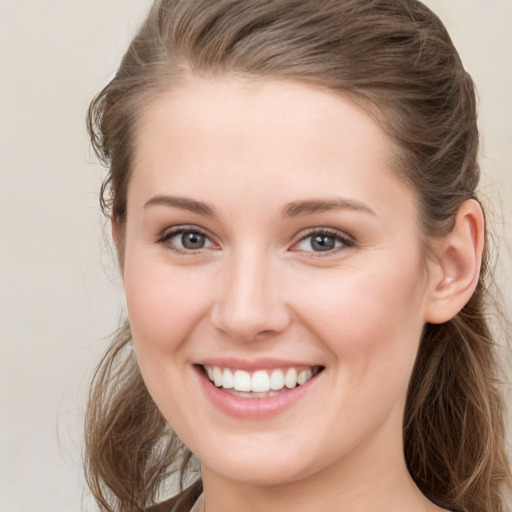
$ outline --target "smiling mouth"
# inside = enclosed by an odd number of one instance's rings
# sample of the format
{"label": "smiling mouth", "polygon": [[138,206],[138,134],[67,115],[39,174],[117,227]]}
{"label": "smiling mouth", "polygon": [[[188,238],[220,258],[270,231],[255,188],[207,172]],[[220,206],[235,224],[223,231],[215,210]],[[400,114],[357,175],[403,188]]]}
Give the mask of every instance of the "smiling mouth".
{"label": "smiling mouth", "polygon": [[284,369],[277,368],[270,370],[258,370],[250,372],[244,370],[224,368],[217,366],[204,365],[202,368],[205,375],[216,387],[232,395],[244,398],[265,398],[275,396],[303,385],[320,373],[325,368],[322,366],[300,367],[302,368],[291,367]]}

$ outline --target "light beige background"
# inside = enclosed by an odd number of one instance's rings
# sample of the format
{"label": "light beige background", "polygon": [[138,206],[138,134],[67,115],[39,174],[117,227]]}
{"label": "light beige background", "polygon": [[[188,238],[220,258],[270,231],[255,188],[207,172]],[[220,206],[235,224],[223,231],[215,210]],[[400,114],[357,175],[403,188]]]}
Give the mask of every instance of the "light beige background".
{"label": "light beige background", "polygon": [[[92,369],[103,350],[123,308],[122,294],[109,250],[104,247],[96,195],[103,172],[90,153],[84,121],[88,101],[109,79],[150,0],[0,0],[0,457],[0,512],[96,510],[84,489],[81,465],[81,428],[85,396]],[[511,239],[512,208],[512,0],[428,0],[428,4],[444,19],[480,91],[483,138],[482,161],[486,176],[483,191],[496,209],[495,219],[500,236],[503,256],[499,276],[510,299],[512,278],[508,245]]]}

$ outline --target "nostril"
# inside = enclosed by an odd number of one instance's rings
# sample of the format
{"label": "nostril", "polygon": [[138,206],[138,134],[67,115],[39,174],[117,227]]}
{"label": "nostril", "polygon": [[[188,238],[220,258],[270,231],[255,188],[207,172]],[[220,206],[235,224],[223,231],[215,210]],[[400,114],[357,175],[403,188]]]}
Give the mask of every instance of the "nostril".
{"label": "nostril", "polygon": [[211,312],[210,321],[216,329],[225,333],[237,341],[255,341],[263,339],[285,330],[290,323],[291,319],[290,315],[285,306],[281,304],[274,303],[262,304],[245,304],[241,301],[231,305],[227,300],[225,303],[215,305]]}

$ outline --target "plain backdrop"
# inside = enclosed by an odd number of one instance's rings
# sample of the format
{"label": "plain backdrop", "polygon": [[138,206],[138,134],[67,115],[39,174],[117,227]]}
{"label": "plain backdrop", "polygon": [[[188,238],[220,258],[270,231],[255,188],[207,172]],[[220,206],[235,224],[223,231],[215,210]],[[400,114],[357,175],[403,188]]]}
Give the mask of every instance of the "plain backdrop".
{"label": "plain backdrop", "polygon": [[[123,310],[122,291],[109,245],[105,242],[97,195],[103,171],[90,152],[84,121],[88,102],[110,79],[127,44],[151,2],[147,0],[0,0],[0,453],[0,512],[96,510],[84,487],[81,465],[84,402],[91,374]],[[498,274],[509,301],[504,306],[510,310],[512,282],[510,250],[512,210],[512,0],[428,0],[428,5],[444,19],[467,67],[477,83],[480,97],[480,122],[483,134],[482,165],[485,175],[481,192],[491,204],[501,258]]]}

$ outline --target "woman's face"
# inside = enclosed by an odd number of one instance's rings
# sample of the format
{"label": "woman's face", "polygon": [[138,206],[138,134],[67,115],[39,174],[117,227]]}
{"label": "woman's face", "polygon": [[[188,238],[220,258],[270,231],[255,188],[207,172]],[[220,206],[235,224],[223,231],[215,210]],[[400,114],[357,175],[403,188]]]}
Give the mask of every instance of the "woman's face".
{"label": "woman's face", "polygon": [[425,319],[428,296],[428,281],[420,248],[415,195],[394,173],[391,143],[371,118],[350,102],[331,93],[289,82],[219,79],[195,79],[158,97],[145,111],[139,127],[133,173],[129,187],[123,275],[134,344],[142,375],[156,404],[180,438],[200,458],[204,471],[229,479],[262,484],[291,482],[326,471],[383,470],[402,460],[401,428],[406,393]]}

